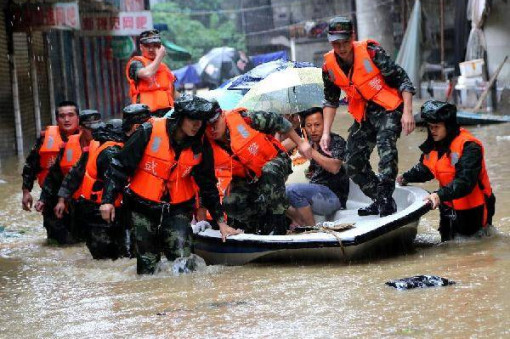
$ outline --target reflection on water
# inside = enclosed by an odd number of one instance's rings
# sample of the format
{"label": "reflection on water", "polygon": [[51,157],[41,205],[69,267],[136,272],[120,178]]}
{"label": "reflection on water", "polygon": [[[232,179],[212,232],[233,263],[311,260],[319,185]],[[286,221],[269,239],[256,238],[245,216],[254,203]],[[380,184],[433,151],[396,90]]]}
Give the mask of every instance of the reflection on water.
{"label": "reflection on water", "polygon": [[[510,178],[510,124],[470,128],[486,144],[489,172],[497,197],[497,212],[494,220],[500,234],[484,241],[463,240],[440,244],[437,230],[438,214],[434,211],[426,215],[420,223],[415,252],[407,255],[359,263],[277,264],[253,264],[242,267],[210,266],[191,275],[177,276],[172,274],[168,264],[163,266],[163,272],[155,276],[137,277],[134,260],[94,261],[83,245],[60,248],[47,246],[40,216],[21,211],[19,164],[3,164],[0,187],[0,296],[2,303],[2,315],[0,319],[0,337],[117,337],[138,335],[161,337],[346,337],[363,336],[429,337],[438,335],[450,337],[509,337],[510,293],[507,288],[510,277],[510,189],[506,183]],[[448,287],[399,291],[385,285],[386,281],[420,274],[440,275],[458,283]],[[399,141],[401,172],[413,165],[419,158],[417,146],[425,136],[424,131],[419,131]],[[346,116],[338,116],[335,129],[345,136],[351,120]],[[425,189],[435,189],[435,184],[426,184]]]}

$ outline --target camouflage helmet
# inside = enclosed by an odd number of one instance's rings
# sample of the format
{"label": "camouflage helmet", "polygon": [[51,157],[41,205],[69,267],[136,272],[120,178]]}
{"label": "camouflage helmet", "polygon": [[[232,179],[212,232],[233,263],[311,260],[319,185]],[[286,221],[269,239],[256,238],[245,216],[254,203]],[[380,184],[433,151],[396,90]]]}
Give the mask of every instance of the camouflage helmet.
{"label": "camouflage helmet", "polygon": [[99,126],[102,122],[101,121],[101,115],[97,110],[91,109],[84,109],[79,112],[79,117],[80,125],[87,128],[92,129],[99,127]]}
{"label": "camouflage helmet", "polygon": [[451,122],[456,122],[456,116],[457,110],[456,106],[447,102],[436,100],[428,100],[422,105],[421,110],[421,116],[424,121],[428,123]]}
{"label": "camouflage helmet", "polygon": [[137,120],[141,123],[145,122],[149,117],[150,119],[151,114],[149,106],[145,104],[131,104],[127,106],[122,110],[123,114],[123,119],[126,120],[131,120],[129,121]]}
{"label": "camouflage helmet", "polygon": [[178,98],[175,102],[174,110],[170,117],[186,117],[190,119],[207,121],[215,116],[219,113],[221,113],[221,109],[218,103],[214,100],[210,101],[201,97],[186,94]]}

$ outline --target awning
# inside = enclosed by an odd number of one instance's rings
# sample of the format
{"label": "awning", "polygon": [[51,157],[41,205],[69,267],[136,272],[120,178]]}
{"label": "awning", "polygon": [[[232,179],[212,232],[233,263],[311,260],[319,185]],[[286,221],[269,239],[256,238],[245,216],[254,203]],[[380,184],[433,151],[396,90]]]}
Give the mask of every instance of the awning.
{"label": "awning", "polygon": [[191,53],[189,53],[186,49],[171,42],[163,38],[162,37],[162,42],[164,46],[165,46],[167,51],[167,55],[172,59],[178,61],[188,60],[191,59]]}

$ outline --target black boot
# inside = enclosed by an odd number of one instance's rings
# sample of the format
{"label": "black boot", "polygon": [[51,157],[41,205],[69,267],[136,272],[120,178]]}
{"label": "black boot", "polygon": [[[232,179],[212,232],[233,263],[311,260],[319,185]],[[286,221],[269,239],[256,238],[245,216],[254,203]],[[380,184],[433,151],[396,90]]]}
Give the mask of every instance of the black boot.
{"label": "black boot", "polygon": [[379,213],[379,204],[377,200],[375,200],[369,205],[365,207],[358,209],[358,215],[361,216],[378,215]]}
{"label": "black boot", "polygon": [[387,198],[383,198],[379,199],[379,213],[380,217],[384,217],[393,214],[397,211],[397,208],[395,200],[391,197]]}
{"label": "black boot", "polygon": [[397,209],[396,203],[392,197],[395,185],[394,181],[388,181],[386,182],[382,182],[378,185],[377,194],[377,199],[379,207],[379,213],[380,217],[384,217],[396,213]]}

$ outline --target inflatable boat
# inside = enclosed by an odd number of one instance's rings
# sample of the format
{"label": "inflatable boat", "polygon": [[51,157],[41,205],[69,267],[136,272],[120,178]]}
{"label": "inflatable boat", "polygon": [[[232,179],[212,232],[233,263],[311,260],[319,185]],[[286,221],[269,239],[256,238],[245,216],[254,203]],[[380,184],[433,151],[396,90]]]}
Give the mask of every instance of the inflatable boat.
{"label": "inflatable boat", "polygon": [[195,247],[195,253],[204,258],[208,264],[241,265],[255,261],[271,261],[275,260],[292,261],[342,260],[347,261],[384,255],[411,248],[417,233],[417,229],[420,217],[429,211],[430,206],[422,200],[428,193],[419,187],[407,186],[397,186],[393,195],[397,205],[397,212],[392,215],[380,218],[379,216],[368,216],[360,217],[357,213],[358,208],[368,205],[372,201],[362,193],[358,186],[351,181],[349,195],[346,209],[337,211],[328,221],[324,216],[315,216],[319,226],[304,228],[300,229],[301,233],[294,233],[286,235],[271,235],[241,234],[228,237],[226,242],[222,242],[220,232],[210,228],[203,230],[194,227]]}

